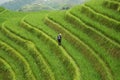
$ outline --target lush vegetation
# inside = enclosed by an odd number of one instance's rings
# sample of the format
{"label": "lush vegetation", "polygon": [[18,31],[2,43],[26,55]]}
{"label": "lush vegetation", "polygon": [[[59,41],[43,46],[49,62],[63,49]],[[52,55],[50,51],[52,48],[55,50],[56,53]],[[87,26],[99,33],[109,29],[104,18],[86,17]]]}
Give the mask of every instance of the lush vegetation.
{"label": "lush vegetation", "polygon": [[[119,0],[100,0],[98,1],[94,0],[84,4],[74,7],[68,10],[54,11],[27,12],[17,12],[9,11],[3,8],[0,8],[0,80],[120,80],[119,73],[120,75],[120,22],[119,7],[117,5],[119,4]],[[62,45],[60,46],[58,45],[56,37],[58,33],[62,33]],[[116,5],[116,7],[112,5]]]}

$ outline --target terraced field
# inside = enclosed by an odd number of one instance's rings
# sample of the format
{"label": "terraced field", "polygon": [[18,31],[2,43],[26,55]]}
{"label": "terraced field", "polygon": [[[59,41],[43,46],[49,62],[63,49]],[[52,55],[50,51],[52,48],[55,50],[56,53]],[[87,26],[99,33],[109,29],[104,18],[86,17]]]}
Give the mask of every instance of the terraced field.
{"label": "terraced field", "polygon": [[[58,11],[51,11],[29,12],[15,12],[0,8],[0,80],[120,80],[120,75],[119,77],[120,71],[120,11],[119,13],[120,6],[118,7],[112,6],[119,4],[119,0],[100,0],[98,1],[94,0],[84,4],[74,7],[68,10]],[[58,33],[62,33],[62,44],[60,47],[57,42],[56,37]]]}

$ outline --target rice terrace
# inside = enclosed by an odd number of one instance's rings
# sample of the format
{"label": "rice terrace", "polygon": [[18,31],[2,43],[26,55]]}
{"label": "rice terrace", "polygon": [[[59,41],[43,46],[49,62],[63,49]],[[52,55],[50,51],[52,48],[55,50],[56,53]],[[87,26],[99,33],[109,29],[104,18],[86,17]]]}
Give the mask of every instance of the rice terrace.
{"label": "rice terrace", "polygon": [[[23,12],[8,10],[6,8],[0,7],[0,80],[120,80],[120,0],[91,0],[79,5],[78,5],[66,10],[46,10],[34,12]],[[59,46],[57,42],[56,37],[58,33],[62,33],[62,44]]]}

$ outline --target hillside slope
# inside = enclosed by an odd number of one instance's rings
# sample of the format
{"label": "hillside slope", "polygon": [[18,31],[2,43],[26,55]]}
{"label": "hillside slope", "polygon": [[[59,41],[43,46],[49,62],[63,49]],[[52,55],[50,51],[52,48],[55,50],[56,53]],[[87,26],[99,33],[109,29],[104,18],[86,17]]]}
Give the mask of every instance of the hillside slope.
{"label": "hillside slope", "polygon": [[59,10],[66,6],[67,4],[67,7],[70,7],[76,4],[80,4],[86,1],[87,0],[11,0],[13,1],[9,1],[5,3],[0,5],[1,6],[2,6],[10,10],[19,11],[19,10],[22,11],[35,11],[44,10],[42,9],[47,10],[49,10],[47,9],[52,10],[54,9]]}
{"label": "hillside slope", "polygon": [[[76,6],[68,10],[51,11],[29,12],[16,12],[5,10],[7,9],[0,8],[0,80],[120,80],[120,37],[120,16],[117,7],[115,9],[111,6],[109,7],[105,5],[106,1],[102,0],[97,1],[93,0],[81,5]],[[58,33],[62,33],[62,44],[60,47],[57,42],[56,37]],[[107,4],[114,5],[114,3],[119,3],[119,1],[114,1],[112,0],[107,2]]]}

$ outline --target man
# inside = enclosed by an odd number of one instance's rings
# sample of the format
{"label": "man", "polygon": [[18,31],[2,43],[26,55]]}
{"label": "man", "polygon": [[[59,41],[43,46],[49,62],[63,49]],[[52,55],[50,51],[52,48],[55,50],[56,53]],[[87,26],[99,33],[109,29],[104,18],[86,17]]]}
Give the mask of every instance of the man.
{"label": "man", "polygon": [[62,37],[60,32],[57,37],[58,43],[58,45],[62,45],[61,44]]}

